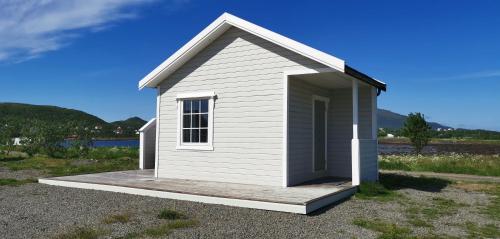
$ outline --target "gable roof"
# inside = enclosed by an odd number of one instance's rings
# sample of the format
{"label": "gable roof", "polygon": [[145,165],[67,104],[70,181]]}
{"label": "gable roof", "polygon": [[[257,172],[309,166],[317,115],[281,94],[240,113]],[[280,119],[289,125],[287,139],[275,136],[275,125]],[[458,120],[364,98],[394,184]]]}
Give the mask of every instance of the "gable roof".
{"label": "gable roof", "polygon": [[138,85],[139,89],[146,87],[155,87],[166,78],[222,34],[228,29],[233,26],[248,32],[301,55],[315,61],[359,79],[380,89],[385,91],[386,87],[385,83],[376,80],[346,65],[344,61],[338,58],[308,46],[288,38],[264,28],[227,13],[224,13],[172,55],[141,80]]}

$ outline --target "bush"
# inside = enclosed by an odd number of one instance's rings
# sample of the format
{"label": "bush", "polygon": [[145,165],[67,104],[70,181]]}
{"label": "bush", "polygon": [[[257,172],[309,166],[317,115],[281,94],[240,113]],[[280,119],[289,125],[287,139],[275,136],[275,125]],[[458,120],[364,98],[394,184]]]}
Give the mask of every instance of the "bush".
{"label": "bush", "polygon": [[183,214],[179,212],[169,209],[162,209],[158,215],[158,218],[161,219],[175,220],[180,219],[186,219],[187,217]]}
{"label": "bush", "polygon": [[404,124],[402,131],[403,135],[409,138],[411,143],[414,147],[417,154],[420,153],[423,148],[427,145],[430,140],[431,136],[431,128],[425,120],[424,115],[420,113],[410,113],[407,118]]}

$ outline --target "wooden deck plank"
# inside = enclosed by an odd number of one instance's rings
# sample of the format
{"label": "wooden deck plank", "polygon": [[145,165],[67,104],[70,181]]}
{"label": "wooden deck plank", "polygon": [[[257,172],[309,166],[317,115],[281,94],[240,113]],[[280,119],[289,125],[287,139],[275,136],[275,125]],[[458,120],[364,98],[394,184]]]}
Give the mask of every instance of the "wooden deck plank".
{"label": "wooden deck plank", "polygon": [[[193,180],[161,178],[155,180],[153,170],[135,170],[131,171],[123,171],[81,175],[58,177],[39,180],[40,182],[55,185],[64,185],[64,182],[68,182],[68,185],[79,185],[74,187],[93,189],[91,185],[96,185],[97,190],[105,190],[106,186],[115,190],[129,191],[129,189],[146,190],[169,193],[175,194],[177,199],[181,194],[188,195],[194,195],[200,197],[221,198],[231,200],[241,200],[250,204],[267,203],[269,204],[257,206],[252,208],[268,209],[267,206],[276,204],[302,207],[304,212],[309,212],[310,209],[305,210],[308,204],[314,205],[314,208],[319,208],[323,202],[331,203],[328,197],[332,199],[337,198],[336,194],[344,195],[353,188],[350,184],[338,179],[329,179],[326,181],[316,183],[312,182],[293,187],[281,188],[283,187],[242,184]],[[289,211],[291,210],[285,209],[281,211]],[[300,209],[297,213],[302,213]]]}

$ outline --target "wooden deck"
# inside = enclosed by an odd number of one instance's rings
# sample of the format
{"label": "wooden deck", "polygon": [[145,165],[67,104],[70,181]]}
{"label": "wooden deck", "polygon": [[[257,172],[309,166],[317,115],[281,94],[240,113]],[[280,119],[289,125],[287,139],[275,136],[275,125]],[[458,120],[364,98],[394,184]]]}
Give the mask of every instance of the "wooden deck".
{"label": "wooden deck", "polygon": [[155,179],[152,170],[135,170],[71,176],[42,179],[38,182],[53,185],[127,193],[166,198],[243,207],[299,213],[305,214],[349,196],[355,192],[356,188],[351,186],[350,181],[336,178],[327,178],[313,181],[300,185],[286,188],[271,186],[254,185],[218,182],[163,178]]}

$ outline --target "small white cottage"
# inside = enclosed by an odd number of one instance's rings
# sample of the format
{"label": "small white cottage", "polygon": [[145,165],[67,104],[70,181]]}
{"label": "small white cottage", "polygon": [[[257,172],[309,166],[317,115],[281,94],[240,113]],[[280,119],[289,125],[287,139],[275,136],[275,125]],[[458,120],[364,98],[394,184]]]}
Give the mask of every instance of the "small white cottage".
{"label": "small white cottage", "polygon": [[365,180],[377,180],[378,175],[377,152],[377,96],[386,89],[386,85],[350,67],[342,60],[229,14],[225,13],[217,19],[140,81],[139,88],[155,88],[157,92],[157,103],[156,118],[141,129],[141,168],[153,168],[157,178],[185,179],[287,187],[326,177],[347,178],[354,186]]}

